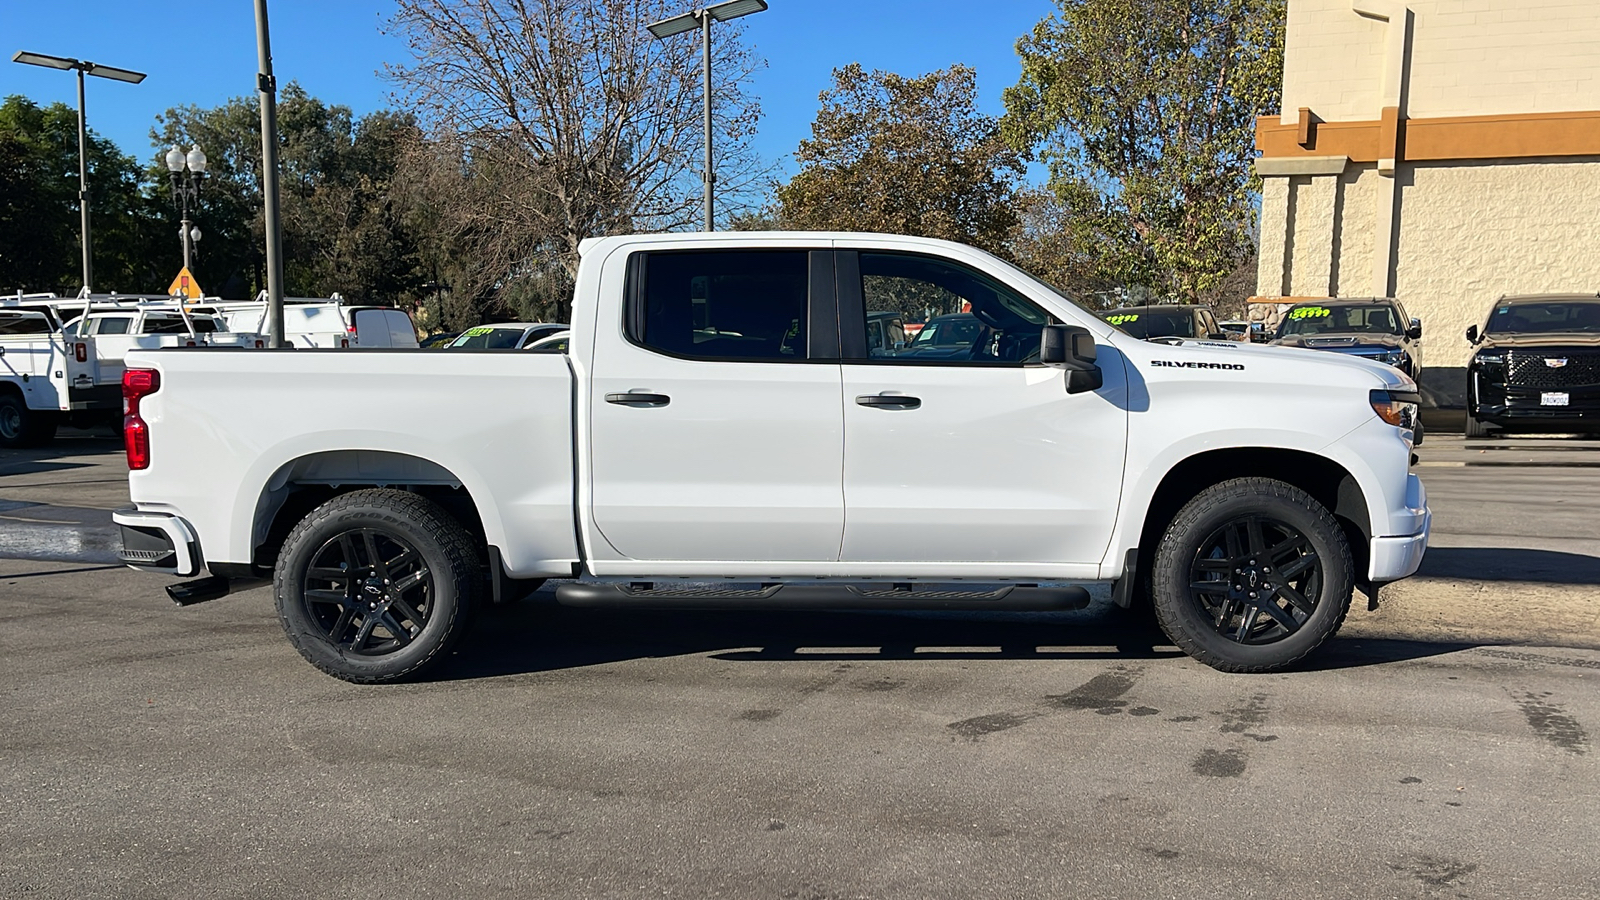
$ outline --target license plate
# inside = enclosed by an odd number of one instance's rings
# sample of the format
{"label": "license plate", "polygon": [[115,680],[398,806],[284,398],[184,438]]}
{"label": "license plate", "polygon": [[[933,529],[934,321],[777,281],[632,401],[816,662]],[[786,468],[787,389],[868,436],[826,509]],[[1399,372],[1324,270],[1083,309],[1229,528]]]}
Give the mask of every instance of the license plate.
{"label": "license plate", "polygon": [[1541,392],[1541,406],[1551,406],[1564,407],[1569,405],[1569,393],[1565,392]]}

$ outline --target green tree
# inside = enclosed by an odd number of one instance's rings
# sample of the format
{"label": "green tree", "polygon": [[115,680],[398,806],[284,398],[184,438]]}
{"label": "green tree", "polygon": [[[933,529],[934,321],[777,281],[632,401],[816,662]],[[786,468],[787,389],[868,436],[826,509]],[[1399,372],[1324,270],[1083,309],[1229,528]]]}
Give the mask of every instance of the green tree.
{"label": "green tree", "polygon": [[[52,291],[70,295],[82,287],[76,110],[60,102],[44,107],[15,94],[0,104],[0,291]],[[133,293],[163,290],[167,283],[149,260],[160,226],[136,162],[91,130],[87,136],[94,289]]]}
{"label": "green tree", "polygon": [[996,120],[977,111],[975,71],[961,64],[914,78],[876,71],[868,73],[857,63],[833,71],[834,86],[820,95],[821,108],[812,126],[812,138],[801,141],[796,156],[801,171],[777,190],[778,216],[787,226],[806,229],[874,231],[948,239],[1002,252],[1018,217],[1012,201],[1017,180],[1023,172],[1020,154],[1002,140]]}
{"label": "green tree", "polygon": [[1056,0],[1058,10],[1017,43],[1024,69],[1019,83],[1005,92],[1004,134],[1014,147],[1035,154],[1050,166],[1050,187],[1067,211],[1063,237],[1074,255],[1095,258],[1095,276],[1119,285],[1142,285],[1189,300],[1209,300],[1252,251],[1258,185],[1251,168],[1255,117],[1276,108],[1280,99],[1285,0]]}
{"label": "green tree", "polygon": [[[408,115],[381,110],[357,119],[347,106],[325,104],[291,81],[279,99],[280,174],[286,293],[292,296],[327,296],[336,291],[350,301],[405,304],[419,298],[424,280],[414,225],[394,177],[405,147],[416,138],[416,128]],[[205,233],[196,253],[195,275],[206,290],[230,297],[252,296],[265,286],[260,116],[256,97],[240,97],[214,108],[177,107],[159,116],[151,138],[159,149],[151,172],[159,186],[155,192],[172,220],[169,179],[161,156],[174,144],[202,146],[210,161],[197,209],[191,206],[191,217]]]}

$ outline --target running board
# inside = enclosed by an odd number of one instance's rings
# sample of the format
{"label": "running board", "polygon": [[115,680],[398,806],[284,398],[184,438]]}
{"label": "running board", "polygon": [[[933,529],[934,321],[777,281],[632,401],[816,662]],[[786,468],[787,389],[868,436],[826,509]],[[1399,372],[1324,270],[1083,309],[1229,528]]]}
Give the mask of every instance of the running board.
{"label": "running board", "polygon": [[658,587],[648,582],[627,583],[572,583],[559,585],[555,592],[557,602],[564,606],[594,608],[612,607],[699,610],[736,609],[789,610],[929,610],[1054,611],[1083,609],[1090,604],[1090,594],[1081,586],[1047,587],[1009,585],[987,590],[951,589],[943,585],[899,585],[892,587],[797,584],[766,584],[750,589],[708,587]]}

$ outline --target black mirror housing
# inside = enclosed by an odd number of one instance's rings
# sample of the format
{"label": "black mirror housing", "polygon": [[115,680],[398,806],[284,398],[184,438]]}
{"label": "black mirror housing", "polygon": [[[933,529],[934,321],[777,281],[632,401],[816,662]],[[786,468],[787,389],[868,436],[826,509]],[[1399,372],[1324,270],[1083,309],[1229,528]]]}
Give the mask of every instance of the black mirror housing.
{"label": "black mirror housing", "polygon": [[1412,318],[1406,331],[1407,337],[1414,340],[1422,337],[1423,331],[1421,319],[1416,318]]}
{"label": "black mirror housing", "polygon": [[1040,363],[1067,370],[1066,388],[1068,393],[1077,393],[1099,389],[1103,383],[1103,376],[1096,363],[1097,350],[1093,334],[1083,327],[1057,324],[1045,325],[1041,334]]}
{"label": "black mirror housing", "polygon": [[1468,341],[1475,344],[1478,343],[1479,337],[1478,325],[1474,324],[1467,327],[1465,334]]}

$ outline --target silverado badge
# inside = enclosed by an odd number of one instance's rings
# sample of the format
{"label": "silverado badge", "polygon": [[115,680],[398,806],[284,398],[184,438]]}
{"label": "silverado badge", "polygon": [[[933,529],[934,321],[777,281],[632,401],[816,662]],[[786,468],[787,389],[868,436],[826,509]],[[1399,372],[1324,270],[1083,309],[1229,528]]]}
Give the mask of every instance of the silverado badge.
{"label": "silverado badge", "polygon": [[1546,358],[1544,361],[1548,368],[1558,368],[1565,367],[1568,363],[1568,358]]}

